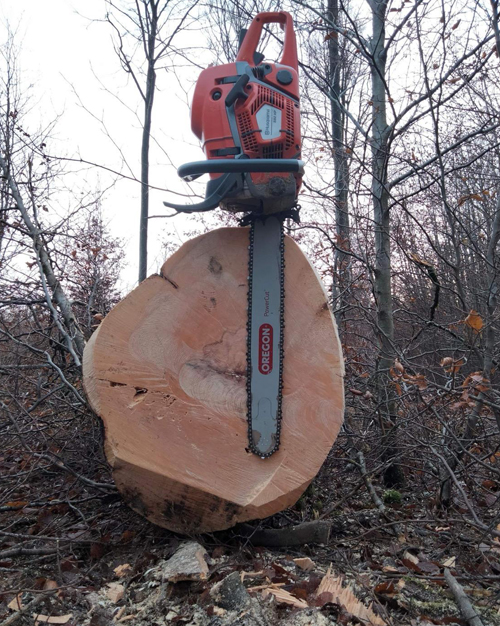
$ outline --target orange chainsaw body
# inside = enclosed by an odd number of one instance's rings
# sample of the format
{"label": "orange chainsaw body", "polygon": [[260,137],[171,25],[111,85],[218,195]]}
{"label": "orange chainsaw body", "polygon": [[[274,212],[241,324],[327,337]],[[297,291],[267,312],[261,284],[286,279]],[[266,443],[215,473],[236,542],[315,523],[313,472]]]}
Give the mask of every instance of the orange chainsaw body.
{"label": "orange chainsaw body", "polygon": [[[255,17],[244,38],[237,57],[236,62],[207,68],[200,75],[194,93],[191,112],[192,131],[201,141],[207,160],[240,158],[261,159],[300,159],[301,147],[298,67],[296,42],[292,19],[287,12],[261,13]],[[251,172],[246,175],[246,184],[224,200],[222,207],[231,210],[252,210],[259,205],[265,214],[285,210],[294,205],[301,184],[302,174],[298,172],[268,172]],[[258,45],[263,25],[277,21],[285,32],[285,38],[282,56],[279,63],[264,62],[255,63]],[[247,75],[248,81],[238,89],[236,100],[230,95],[239,81],[244,84]],[[211,179],[218,179],[221,173],[210,173]],[[234,103],[227,107],[227,97],[234,99]]]}

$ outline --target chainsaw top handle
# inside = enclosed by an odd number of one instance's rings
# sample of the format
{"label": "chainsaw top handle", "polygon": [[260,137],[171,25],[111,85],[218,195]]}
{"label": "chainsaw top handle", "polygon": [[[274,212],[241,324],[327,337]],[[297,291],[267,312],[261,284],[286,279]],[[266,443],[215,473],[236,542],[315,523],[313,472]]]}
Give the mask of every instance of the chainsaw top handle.
{"label": "chainsaw top handle", "polygon": [[278,12],[264,12],[257,15],[252,22],[244,38],[236,59],[237,62],[244,61],[252,66],[254,63],[254,54],[257,50],[261,35],[263,26],[272,23],[279,23],[285,32],[285,38],[282,55],[279,63],[293,68],[298,72],[298,59],[297,48],[292,16],[287,12],[282,11]]}

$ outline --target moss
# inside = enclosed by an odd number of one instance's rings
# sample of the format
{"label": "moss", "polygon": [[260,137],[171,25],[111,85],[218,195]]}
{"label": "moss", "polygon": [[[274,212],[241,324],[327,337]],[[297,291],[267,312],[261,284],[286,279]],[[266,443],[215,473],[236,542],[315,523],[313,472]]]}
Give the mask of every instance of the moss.
{"label": "moss", "polygon": [[445,599],[430,601],[424,601],[409,597],[406,599],[409,605],[409,609],[413,611],[418,610],[419,613],[427,615],[430,617],[439,617],[457,615],[459,609],[453,601]]}
{"label": "moss", "polygon": [[[460,617],[460,611],[454,600],[449,597],[450,591],[428,583],[424,580],[415,578],[410,575],[402,577],[406,584],[401,592],[400,599],[401,604],[411,613],[417,615],[426,615],[432,618],[441,618],[451,616]],[[500,626],[500,616],[493,610],[478,606],[472,603],[482,617],[485,623],[491,626]]]}
{"label": "moss", "polygon": [[383,499],[386,504],[401,504],[402,502],[402,496],[400,492],[394,489],[389,489],[383,492]]}

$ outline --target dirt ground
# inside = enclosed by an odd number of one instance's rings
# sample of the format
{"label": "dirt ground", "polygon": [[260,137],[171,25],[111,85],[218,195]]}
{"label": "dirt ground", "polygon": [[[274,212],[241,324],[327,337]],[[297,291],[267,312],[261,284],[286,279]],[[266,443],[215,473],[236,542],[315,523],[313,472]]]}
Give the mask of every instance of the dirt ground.
{"label": "dirt ground", "polygon": [[[55,463],[41,468],[31,457],[6,453],[0,457],[1,472],[12,484],[9,501],[0,505],[0,626],[51,623],[98,626],[125,623],[136,625],[184,624],[195,626],[264,626],[281,623],[299,626],[309,624],[467,624],[444,575],[446,568],[462,587],[484,626],[500,624],[500,541],[486,537],[467,522],[467,513],[458,499],[446,514],[435,509],[431,493],[425,491],[425,481],[413,482],[411,489],[384,490],[374,474],[372,484],[384,501],[385,511],[376,506],[363,478],[339,448],[327,461],[315,481],[293,508],[265,520],[215,534],[185,538],[150,524],[127,507],[110,484],[109,470],[103,465],[88,484]],[[326,543],[274,548],[257,544],[251,533],[279,528],[284,535],[291,526],[317,521],[329,524],[330,535]],[[174,561],[168,560],[188,543],[199,551],[201,570],[168,575]],[[337,592],[324,592],[326,577],[351,593],[357,605],[347,604]],[[362,615],[371,604],[371,619]]]}

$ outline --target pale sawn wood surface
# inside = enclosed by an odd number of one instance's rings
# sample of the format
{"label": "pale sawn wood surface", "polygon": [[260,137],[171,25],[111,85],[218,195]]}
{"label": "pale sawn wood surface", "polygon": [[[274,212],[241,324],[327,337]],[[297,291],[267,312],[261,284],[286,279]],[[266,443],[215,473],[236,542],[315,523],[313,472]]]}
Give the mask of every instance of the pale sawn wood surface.
{"label": "pale sawn wood surface", "polygon": [[264,518],[293,504],[315,476],[336,439],[343,417],[343,363],[337,331],[327,303],[327,297],[311,264],[293,240],[285,238],[285,347],[282,439],[280,450],[265,461],[247,452],[246,391],[246,333],[248,228],[222,228],[188,241],[164,264],[161,273],[147,278],[111,311],[88,342],[84,355],[84,386],[91,405],[104,422],[106,434],[105,450],[118,488],[130,506],[156,524],[178,532],[190,534],[227,528],[241,521]]}

